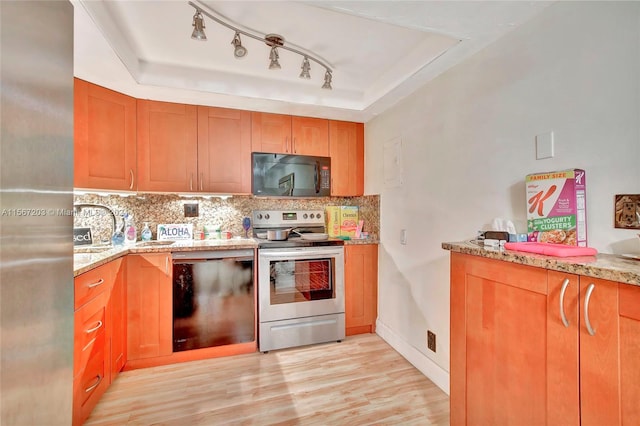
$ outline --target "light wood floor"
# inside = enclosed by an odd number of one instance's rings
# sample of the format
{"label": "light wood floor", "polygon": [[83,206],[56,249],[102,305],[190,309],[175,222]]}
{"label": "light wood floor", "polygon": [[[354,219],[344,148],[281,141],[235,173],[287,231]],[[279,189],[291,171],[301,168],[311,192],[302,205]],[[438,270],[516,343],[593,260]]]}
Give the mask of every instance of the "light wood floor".
{"label": "light wood floor", "polygon": [[348,337],[345,341],[276,351],[205,360],[124,372],[118,376],[94,410],[86,425],[212,425],[230,424],[259,425],[449,425],[449,397],[375,334]]}

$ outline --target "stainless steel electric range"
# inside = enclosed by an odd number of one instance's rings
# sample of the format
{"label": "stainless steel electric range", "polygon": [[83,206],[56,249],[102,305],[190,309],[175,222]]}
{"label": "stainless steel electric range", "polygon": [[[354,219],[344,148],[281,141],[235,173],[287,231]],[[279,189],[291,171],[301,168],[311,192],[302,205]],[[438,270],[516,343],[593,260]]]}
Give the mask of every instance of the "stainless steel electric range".
{"label": "stainless steel electric range", "polygon": [[[342,240],[326,238],[324,212],[320,210],[253,211],[253,235],[259,241],[258,256],[258,285],[259,349],[263,352],[284,348],[333,341],[340,341],[345,338],[344,263],[344,249]],[[285,241],[268,241],[268,230],[279,230],[294,229],[303,235],[291,232]]]}

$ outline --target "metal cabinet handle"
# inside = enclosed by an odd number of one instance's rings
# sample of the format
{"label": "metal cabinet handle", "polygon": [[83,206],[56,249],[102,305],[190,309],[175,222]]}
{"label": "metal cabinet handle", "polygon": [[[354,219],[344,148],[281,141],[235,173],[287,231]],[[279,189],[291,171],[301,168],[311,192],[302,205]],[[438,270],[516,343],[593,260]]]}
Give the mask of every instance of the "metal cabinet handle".
{"label": "metal cabinet handle", "polygon": [[200,191],[203,191],[203,174],[201,171],[200,176]]}
{"label": "metal cabinet handle", "polygon": [[296,146],[296,139],[297,138],[293,137],[292,147],[293,151],[293,153],[297,153]]}
{"label": "metal cabinet handle", "polygon": [[191,173],[190,178],[190,191],[193,191],[193,173]]}
{"label": "metal cabinet handle", "polygon": [[134,188],[134,174],[133,169],[130,169],[130,182],[129,189],[133,190]]}
{"label": "metal cabinet handle", "polygon": [[103,378],[102,376],[98,374],[96,377],[97,380],[96,383],[85,389],[85,393],[88,393],[94,390],[101,382]]}
{"label": "metal cabinet handle", "polygon": [[595,284],[591,283],[588,287],[586,291],[584,307],[584,318],[586,327],[588,332],[591,336],[595,336],[595,330],[592,326],[589,319],[589,304],[591,295],[595,287]]}
{"label": "metal cabinet handle", "polygon": [[103,322],[99,320],[96,326],[90,329],[88,329],[85,331],[88,335],[89,334],[97,330],[103,326]]}
{"label": "metal cabinet handle", "polygon": [[104,283],[104,279],[97,280],[99,281],[87,285],[88,288],[93,288],[98,286]]}
{"label": "metal cabinet handle", "polygon": [[289,147],[288,136],[286,136],[285,139],[285,152],[288,153],[289,151]]}
{"label": "metal cabinet handle", "polygon": [[560,302],[559,300],[560,307],[560,311],[561,319],[564,325],[564,326],[568,328],[570,324],[569,323],[566,317],[564,310],[564,299],[567,287],[568,287],[570,281],[567,277],[563,282],[560,294]]}
{"label": "metal cabinet handle", "polygon": [[165,274],[168,276],[169,275],[168,262],[169,259],[167,255],[165,258]]}

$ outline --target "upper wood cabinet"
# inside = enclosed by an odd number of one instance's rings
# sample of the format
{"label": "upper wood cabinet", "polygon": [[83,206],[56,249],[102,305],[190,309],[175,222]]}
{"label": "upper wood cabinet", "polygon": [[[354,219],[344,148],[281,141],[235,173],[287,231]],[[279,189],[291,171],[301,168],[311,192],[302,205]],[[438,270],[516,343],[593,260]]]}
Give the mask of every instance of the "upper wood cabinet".
{"label": "upper wood cabinet", "polygon": [[250,111],[198,106],[198,190],[208,192],[235,193],[251,193],[251,115]]}
{"label": "upper wood cabinet", "polygon": [[74,187],[117,190],[136,190],[136,99],[79,79],[74,79]]}
{"label": "upper wood cabinet", "polygon": [[145,100],[137,100],[137,144],[138,166],[138,191],[184,192],[197,191],[199,184],[198,180],[197,157],[198,144],[197,137],[197,107],[193,105],[180,104]]}
{"label": "upper wood cabinet", "polygon": [[364,194],[364,125],[361,123],[338,121],[329,121],[329,143],[331,162],[331,172],[332,176],[331,191],[331,195],[336,196],[360,196]]}
{"label": "upper wood cabinet", "polygon": [[328,126],[328,120],[322,119],[265,113],[253,112],[251,116],[252,124],[252,152],[265,152],[319,156],[329,157]]}

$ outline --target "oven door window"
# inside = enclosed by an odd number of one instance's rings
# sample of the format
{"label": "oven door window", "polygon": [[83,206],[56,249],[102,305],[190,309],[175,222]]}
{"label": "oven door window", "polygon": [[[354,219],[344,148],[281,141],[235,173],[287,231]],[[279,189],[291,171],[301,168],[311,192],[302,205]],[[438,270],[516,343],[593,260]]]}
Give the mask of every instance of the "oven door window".
{"label": "oven door window", "polygon": [[335,298],[334,279],[334,259],[323,259],[287,260],[270,261],[270,304],[272,305],[331,299]]}

